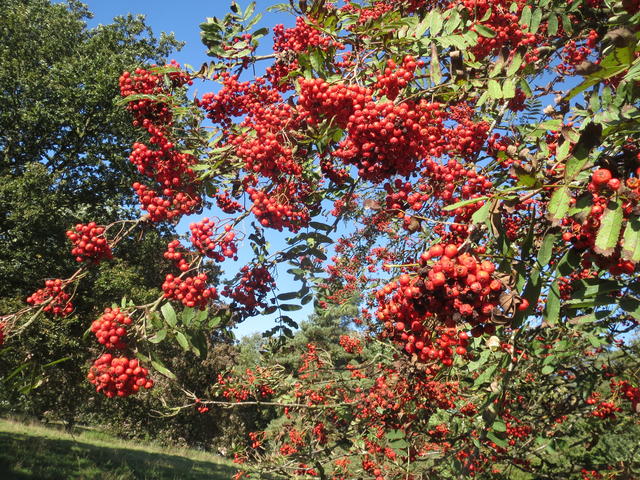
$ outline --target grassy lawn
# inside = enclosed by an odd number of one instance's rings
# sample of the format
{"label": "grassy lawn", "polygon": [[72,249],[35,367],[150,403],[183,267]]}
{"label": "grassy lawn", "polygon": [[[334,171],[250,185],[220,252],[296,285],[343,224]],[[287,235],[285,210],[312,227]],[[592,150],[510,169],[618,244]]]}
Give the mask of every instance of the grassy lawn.
{"label": "grassy lawn", "polygon": [[132,479],[229,480],[235,471],[231,462],[211,454],[194,450],[165,448],[120,440],[97,432],[83,432],[75,436],[55,429],[19,423],[0,419],[0,478],[4,480],[51,479],[81,479],[126,480]]}

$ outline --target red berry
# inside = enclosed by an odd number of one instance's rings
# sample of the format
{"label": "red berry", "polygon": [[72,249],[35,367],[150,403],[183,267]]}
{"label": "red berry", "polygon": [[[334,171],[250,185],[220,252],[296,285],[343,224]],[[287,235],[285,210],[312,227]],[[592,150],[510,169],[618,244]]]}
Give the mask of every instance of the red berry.
{"label": "red berry", "polygon": [[593,173],[592,180],[595,186],[600,186],[605,184],[611,180],[612,176],[611,172],[607,169],[598,169]]}
{"label": "red berry", "polygon": [[616,191],[620,188],[621,184],[620,180],[616,178],[611,178],[607,183],[607,187],[611,189],[612,190]]}
{"label": "red berry", "polygon": [[444,255],[449,258],[454,258],[458,253],[458,248],[456,245],[450,244],[445,247],[444,251]]}

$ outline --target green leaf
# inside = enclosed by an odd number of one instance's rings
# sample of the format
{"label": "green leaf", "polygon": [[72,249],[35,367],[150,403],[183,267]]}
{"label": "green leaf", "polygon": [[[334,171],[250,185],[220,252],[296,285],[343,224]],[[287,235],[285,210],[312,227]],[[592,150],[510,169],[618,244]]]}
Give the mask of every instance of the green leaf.
{"label": "green leaf", "polygon": [[320,73],[324,71],[323,67],[324,63],[324,59],[322,54],[320,50],[316,49],[311,53],[310,58],[312,68],[317,72]]}
{"label": "green leaf", "polygon": [[387,440],[392,441],[402,439],[406,438],[405,437],[405,432],[401,430],[391,430],[386,433],[385,438],[386,436]]}
{"label": "green leaf", "polygon": [[503,94],[499,83],[495,80],[491,78],[488,82],[487,87],[489,95],[491,98],[498,99],[502,98]]}
{"label": "green leaf", "polygon": [[575,325],[577,325],[596,322],[604,319],[608,317],[612,313],[611,310],[600,310],[590,314],[577,317],[570,319],[568,323]]}
{"label": "green leaf", "polygon": [[574,272],[580,268],[581,256],[576,249],[569,249],[565,254],[560,260],[557,265],[557,269],[561,276],[565,276],[569,275]]}
{"label": "green leaf", "polygon": [[506,432],[506,426],[504,422],[498,420],[494,422],[491,428],[495,431],[498,432]]}
{"label": "green leaf", "polygon": [[44,363],[43,368],[47,368],[66,361],[70,360],[71,358],[72,357],[68,356],[53,361],[45,364]]}
{"label": "green leaf", "polygon": [[588,279],[583,279],[572,283],[573,291],[572,298],[585,298],[604,293],[618,291],[622,289],[622,286],[615,280],[595,278]]}
{"label": "green leaf", "polygon": [[552,325],[556,324],[559,319],[561,301],[559,283],[557,278],[551,285],[547,294],[546,305],[543,313],[543,317],[548,324]]}
{"label": "green leaf", "polygon": [[565,141],[557,148],[556,153],[556,161],[560,162],[567,158],[570,149],[571,143],[567,141]]}
{"label": "green leaf", "polygon": [[455,203],[451,205],[448,205],[442,208],[443,211],[451,211],[464,206],[476,203],[487,200],[490,197],[484,196],[482,197],[481,197],[470,199],[463,200]]}
{"label": "green leaf", "polygon": [[574,180],[576,176],[580,173],[586,164],[588,160],[588,156],[584,149],[578,149],[573,156],[569,157],[566,163],[565,172],[565,181],[570,182]]}
{"label": "green leaf", "polygon": [[167,333],[167,329],[161,329],[152,337],[147,340],[150,342],[156,344],[162,342],[166,337]]}
{"label": "green leaf", "polygon": [[177,323],[177,319],[175,311],[170,303],[166,303],[161,307],[161,311],[165,320],[170,326],[175,327]]}
{"label": "green leaf", "polygon": [[562,186],[553,193],[549,202],[548,209],[549,218],[554,225],[558,225],[565,216],[569,209],[571,197],[568,186]]}
{"label": "green leaf", "polygon": [[155,357],[151,360],[151,364],[153,368],[161,374],[173,380],[176,380],[177,378],[163,363],[159,358],[154,356]]}
{"label": "green leaf", "polygon": [[295,291],[297,292],[290,292],[279,294],[277,297],[278,300],[290,300],[295,299],[300,297],[300,291]]}
{"label": "green leaf", "polygon": [[437,48],[435,43],[431,43],[431,58],[430,63],[429,70],[431,81],[435,86],[440,83],[442,79],[442,75],[438,55]]}
{"label": "green leaf", "polygon": [[284,304],[279,306],[279,308],[283,311],[294,311],[301,310],[302,308],[302,306],[293,304]]}
{"label": "green leaf", "polygon": [[553,250],[556,244],[560,238],[560,234],[556,233],[548,232],[544,237],[540,248],[538,252],[537,261],[537,267],[541,269],[547,266],[551,259],[553,254]]}
{"label": "green leaf", "polygon": [[429,28],[431,37],[436,37],[441,30],[443,25],[442,15],[438,11],[434,10],[432,12],[430,24]]}
{"label": "green leaf", "polygon": [[467,364],[467,368],[469,372],[472,372],[483,366],[487,361],[491,355],[491,351],[488,349],[484,349],[481,353],[478,359],[474,361]]}
{"label": "green leaf", "polygon": [[178,343],[183,349],[183,350],[188,351],[189,349],[189,342],[185,335],[181,332],[177,332],[176,335],[176,339]]}
{"label": "green leaf", "polygon": [[474,27],[477,33],[484,37],[489,38],[493,38],[496,36],[496,32],[492,29],[482,24],[478,24],[474,26]]}
{"label": "green leaf", "polygon": [[558,31],[558,18],[555,14],[551,14],[549,17],[547,24],[547,34],[550,36],[555,36]]}
{"label": "green leaf", "polygon": [[492,376],[497,368],[497,364],[496,366],[495,364],[488,367],[484,370],[482,372],[475,380],[474,383],[474,387],[478,387],[485,383],[487,383],[492,377]]}
{"label": "green leaf", "polygon": [[193,308],[187,307],[181,312],[180,317],[180,319],[182,324],[187,326],[191,323],[195,316],[195,311]]}
{"label": "green leaf", "polygon": [[320,222],[310,222],[309,225],[312,228],[316,230],[324,230],[325,232],[329,232],[333,229],[331,226]]}
{"label": "green leaf", "polygon": [[527,79],[521,78],[519,83],[521,88],[527,97],[532,96],[533,94],[530,86],[526,80]]}
{"label": "green leaf", "polygon": [[621,309],[622,309],[630,315],[637,320],[640,320],[640,301],[632,297],[626,296],[621,299],[618,303]]}
{"label": "green leaf", "polygon": [[488,201],[473,214],[471,219],[473,224],[482,224],[486,222],[489,217],[492,202]]}
{"label": "green leaf", "polygon": [[602,216],[600,227],[597,234],[594,249],[595,252],[604,256],[611,256],[618,244],[623,218],[623,212],[620,201],[610,200]]}
{"label": "green leaf", "polygon": [[551,119],[553,120],[548,120],[541,123],[540,122],[539,128],[541,128],[545,130],[558,131],[562,126],[562,120],[558,119]]}
{"label": "green leaf", "polygon": [[503,98],[508,99],[515,97],[515,84],[513,80],[511,79],[506,79],[502,86]]}
{"label": "green leaf", "polygon": [[502,448],[507,448],[508,446],[508,442],[504,439],[501,438],[497,436],[492,432],[488,432],[487,434],[487,438],[488,438],[494,443],[498,446]]}
{"label": "green leaf", "polygon": [[622,258],[634,262],[640,262],[640,217],[633,215],[628,219],[623,238]]}
{"label": "green leaf", "polygon": [[460,14],[457,10],[449,10],[448,15],[449,15],[444,27],[444,33],[449,35],[455,31],[460,26],[462,22],[462,18]]}
{"label": "green leaf", "polygon": [[566,307],[574,310],[581,309],[588,309],[593,308],[597,306],[606,306],[611,305],[615,303],[615,298],[611,294],[606,293],[595,296],[586,298],[574,298],[569,300],[565,302]]}
{"label": "green leaf", "polygon": [[518,51],[517,51],[511,61],[507,69],[506,74],[509,77],[513,76],[519,69],[522,64],[523,59],[522,54]]}
{"label": "green leaf", "polygon": [[542,368],[541,372],[543,375],[547,375],[553,372],[554,372],[555,368],[553,365],[547,365]]}
{"label": "green leaf", "polygon": [[571,17],[572,16],[566,15],[561,16],[562,20],[563,29],[566,33],[567,35],[571,35],[573,32],[573,25]]}
{"label": "green leaf", "polygon": [[531,21],[532,15],[531,9],[528,5],[523,8],[520,19],[519,24],[524,24],[528,26],[529,26]]}
{"label": "green leaf", "polygon": [[541,22],[542,16],[542,9],[538,8],[536,8],[536,9],[532,14],[531,21],[529,25],[529,28],[530,32],[535,34],[537,32]]}
{"label": "green leaf", "polygon": [[422,37],[426,31],[429,27],[430,20],[430,15],[434,12],[436,11],[432,10],[429,15],[424,18],[415,28],[413,32],[416,38]]}

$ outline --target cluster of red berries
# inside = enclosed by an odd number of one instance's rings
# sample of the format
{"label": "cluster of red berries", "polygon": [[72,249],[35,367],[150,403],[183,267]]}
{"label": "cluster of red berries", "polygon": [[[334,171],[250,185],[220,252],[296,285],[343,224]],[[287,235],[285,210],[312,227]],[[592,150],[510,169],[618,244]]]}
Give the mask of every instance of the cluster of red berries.
{"label": "cluster of red berries", "polygon": [[[449,3],[449,8],[455,8],[459,5],[468,10],[470,17],[483,20],[475,22],[469,29],[477,32],[477,26],[482,26],[490,29],[496,34],[491,36],[478,35],[477,44],[470,50],[479,62],[488,56],[497,54],[504,46],[515,52],[518,47],[535,45],[544,38],[540,35],[527,32],[528,26],[518,24],[522,11],[526,3],[521,1],[515,2],[508,0],[457,0]],[[538,60],[529,52],[528,63]],[[512,5],[517,7],[516,11],[511,10]]]}
{"label": "cluster of red berries", "polygon": [[[611,177],[610,171],[606,169],[599,169],[594,172],[589,188],[592,193],[592,206],[588,215],[583,220],[571,217],[563,219],[562,225],[570,228],[561,235],[564,241],[571,242],[576,249],[586,252],[583,261],[583,267],[590,268],[593,262],[601,269],[608,269],[612,275],[633,274],[636,269],[636,263],[621,258],[621,249],[619,244],[606,255],[602,255],[595,251],[595,244],[601,221],[609,200],[609,193],[612,189],[609,184],[615,181],[613,186],[619,188],[619,180]],[[635,200],[623,200],[622,209],[625,219],[631,215],[635,206]]]}
{"label": "cluster of red berries", "polygon": [[207,288],[207,282],[208,278],[205,273],[200,273],[195,276],[182,278],[169,274],[166,276],[165,281],[162,286],[165,298],[177,300],[184,304],[187,307],[204,310],[209,302],[217,298],[217,291],[215,287]]}
{"label": "cluster of red berries", "polygon": [[511,415],[509,409],[506,409],[507,411],[503,413],[503,419],[506,425],[506,431],[509,444],[514,447],[518,440],[524,440],[531,436],[533,429],[530,425],[525,424],[520,420]]}
{"label": "cluster of red berries", "polygon": [[[126,97],[130,95],[144,94],[151,95],[166,94],[170,88],[180,87],[186,84],[191,85],[192,81],[186,73],[179,70],[179,64],[173,61],[168,65],[175,67],[174,71],[169,72],[165,75],[152,72],[142,68],[137,68],[133,75],[129,72],[124,72],[119,79],[121,96]],[[172,122],[172,113],[166,104],[150,99],[141,99],[130,102],[127,107],[133,114],[136,121],[135,126],[139,126],[145,118],[159,124],[166,124]],[[168,79],[168,85],[164,80]]]}
{"label": "cluster of red berries", "polygon": [[403,58],[402,66],[398,66],[392,59],[388,59],[386,67],[383,73],[377,76],[376,87],[381,93],[391,100],[395,100],[399,94],[409,83],[413,79],[416,68],[424,66],[423,60],[416,61],[412,56],[408,55]]}
{"label": "cluster of red berries", "polygon": [[[96,386],[96,390],[111,398],[116,396],[125,397],[138,392],[142,387],[149,389],[153,387],[153,381],[147,378],[148,370],[140,366],[137,359],[130,359],[125,356],[116,357],[109,353],[103,353],[92,365],[87,376],[88,380]],[[102,316],[97,319],[92,323],[91,330],[96,336],[98,342],[108,349],[121,351],[126,349],[127,345],[124,339],[127,333],[127,327],[132,324],[132,319],[117,307],[112,308],[106,308]]]}
{"label": "cluster of red berries", "polygon": [[561,56],[562,61],[557,68],[560,73],[567,75],[571,75],[575,73],[576,67],[586,60],[591,53],[595,50],[598,38],[598,34],[595,30],[591,30],[587,37],[586,41],[584,45],[578,46],[575,40],[568,41],[563,48]]}
{"label": "cluster of red berries", "polygon": [[167,251],[162,255],[165,259],[173,261],[176,265],[178,269],[184,272],[190,269],[190,263],[185,260],[184,255],[188,253],[185,248],[177,238],[167,245]]}
{"label": "cluster of red berries", "polygon": [[312,79],[301,78],[299,82],[300,93],[298,97],[298,110],[301,116],[311,125],[317,125],[327,118],[332,118],[334,123],[343,130],[347,127],[351,116],[356,109],[373,100],[373,90],[363,86],[343,83],[331,84],[320,78]]}
{"label": "cluster of red berries", "polygon": [[263,78],[258,78],[253,82],[239,82],[239,75],[232,75],[227,72],[223,72],[217,78],[223,85],[217,93],[205,93],[200,100],[196,100],[196,104],[207,112],[207,117],[215,123],[219,123],[224,127],[229,127],[232,123],[233,119],[257,111],[267,105],[272,105],[283,100],[277,90],[265,86],[266,82]]}
{"label": "cluster of red berries", "polygon": [[[245,190],[251,197],[254,205],[252,210],[262,225],[280,230],[287,228],[295,232],[308,223],[309,217],[305,203],[311,187],[301,178],[302,160],[307,152],[290,148],[288,139],[295,135],[295,131],[299,126],[295,110],[284,101],[276,89],[265,86],[265,81],[262,77],[253,82],[238,82],[236,76],[222,75],[223,88],[217,93],[205,95],[199,103],[201,107],[208,111],[208,117],[224,126],[229,124],[234,116],[247,115],[240,125],[247,128],[246,132],[229,136],[228,145],[234,146],[236,154],[243,160],[245,169],[253,180],[245,182]],[[268,193],[256,187],[255,173],[276,181],[278,185],[272,192]],[[228,207],[237,210],[241,208],[236,201]],[[287,175],[289,180],[283,181],[283,175]],[[227,204],[230,199],[226,197],[223,202]]]}
{"label": "cluster of red berries", "polygon": [[[601,419],[610,419],[614,420],[617,418],[615,414],[623,410],[613,402],[607,402],[601,401],[590,414]],[[586,401],[589,403],[589,400]]]}
{"label": "cluster of red berries", "polygon": [[304,17],[297,17],[295,27],[291,28],[286,28],[281,24],[273,26],[273,49],[275,53],[290,52],[304,52],[315,47],[325,50],[332,48],[342,48],[341,44],[335,41],[329,36],[323,33],[305,21]]}
{"label": "cluster of red berries", "polygon": [[70,295],[64,291],[64,282],[60,279],[45,280],[45,287],[37,291],[27,298],[27,303],[34,305],[46,304],[43,309],[44,312],[50,313],[54,316],[64,317],[70,314],[74,309],[73,305],[70,301]]}
{"label": "cluster of red berries", "polygon": [[628,381],[619,381],[611,380],[611,387],[612,391],[618,391],[622,396],[624,398],[631,402],[632,411],[640,413],[639,407],[640,403],[640,387],[635,387],[631,385]]}
{"label": "cluster of red berries", "polygon": [[246,265],[241,268],[242,275],[238,285],[233,289],[229,286],[225,286],[221,294],[231,299],[236,303],[244,306],[244,315],[251,316],[255,314],[258,308],[265,308],[266,304],[264,300],[268,292],[274,288],[275,282],[268,269],[264,266],[256,266],[252,268]]}
{"label": "cluster of red berries", "polygon": [[[379,18],[388,12],[397,8],[397,2],[381,1],[376,2],[369,6],[357,6],[353,5],[347,0],[341,10],[358,16],[358,24],[362,25],[370,21],[373,21]],[[354,25],[351,25],[347,28],[354,29]]]}
{"label": "cluster of red berries", "polygon": [[580,471],[581,477],[582,475],[582,480],[598,480],[603,478],[602,474],[601,474],[595,470],[590,470],[583,468]]}
{"label": "cluster of red berries", "polygon": [[[440,104],[425,101],[395,103],[391,101],[376,103],[374,99],[372,90],[364,87],[341,84],[331,85],[321,79],[301,79],[300,83],[299,110],[300,114],[313,124],[329,118],[339,127],[347,130],[347,136],[338,143],[338,148],[332,152],[333,156],[358,167],[360,176],[369,180],[378,181],[395,174],[406,175],[414,171],[418,159],[427,155],[436,144],[443,141],[443,121],[446,114],[440,110]],[[412,57],[407,57],[405,63],[409,65],[416,63]]]}
{"label": "cluster of red berries", "polygon": [[215,195],[217,207],[225,213],[230,214],[241,212],[243,209],[242,205],[231,197],[228,192],[223,192]]}
{"label": "cluster of red berries", "polygon": [[341,335],[338,343],[342,346],[346,353],[353,354],[360,354],[363,350],[362,342],[357,338],[347,335]]}
{"label": "cluster of red berries", "polygon": [[221,393],[225,398],[238,402],[243,402],[251,398],[259,400],[265,400],[272,396],[275,392],[268,382],[270,381],[269,372],[259,366],[255,372],[251,369],[246,369],[245,374],[237,378],[229,375],[225,376],[219,374],[217,378],[217,386],[221,386]]}
{"label": "cluster of red berries", "polygon": [[[379,303],[377,318],[385,324],[386,334],[402,344],[408,353],[416,353],[422,361],[440,359],[444,365],[450,365],[452,352],[465,356],[468,336],[465,332],[458,332],[459,327],[469,324],[473,326],[471,334],[493,333],[492,315],[498,307],[500,294],[506,289],[501,281],[493,277],[496,267],[491,261],[477,261],[471,254],[458,252],[458,247],[452,243],[443,247],[439,244],[432,247],[420,257],[421,268],[417,276],[403,275],[377,292]],[[440,259],[431,264],[433,259]]]}
{"label": "cluster of red berries", "polygon": [[152,388],[154,384],[153,380],[148,378],[148,370],[140,366],[137,359],[130,359],[124,356],[116,357],[109,353],[105,353],[98,358],[91,367],[87,377],[92,384],[96,385],[96,391],[101,392],[109,398],[117,397],[125,397],[137,392],[142,388],[148,389]]}
{"label": "cluster of red berries", "polygon": [[[393,185],[390,183],[385,183],[384,188],[387,193],[386,198],[386,205],[389,210],[406,210],[410,208],[416,211],[421,210],[424,204],[432,195],[428,192],[428,186],[424,183],[415,186],[409,182],[404,182],[400,179],[396,179]],[[413,191],[416,186],[418,191]]]}
{"label": "cluster of red berries", "polygon": [[165,188],[162,192],[163,196],[161,196],[154,190],[143,184],[136,182],[132,185],[140,201],[143,210],[147,210],[150,220],[155,222],[173,218],[185,214],[195,213],[200,207],[202,203],[201,197],[197,194],[196,189],[191,186],[187,186],[181,191],[177,191],[172,188]]}
{"label": "cluster of red berries", "polygon": [[[183,184],[195,181],[195,174],[189,167],[196,163],[196,159],[192,155],[180,152],[176,150],[174,144],[168,140],[159,128],[149,141],[157,144],[160,148],[155,150],[142,143],[137,142],[133,144],[132,152],[129,158],[132,164],[134,164],[139,172],[144,175],[154,179],[165,188],[174,188]],[[169,197],[170,192],[162,192]]]}
{"label": "cluster of red berries", "polygon": [[4,344],[5,338],[5,329],[6,325],[4,322],[0,322],[0,347]]}
{"label": "cluster of red berries", "polygon": [[487,139],[490,126],[488,122],[474,120],[474,110],[473,106],[467,102],[461,102],[455,105],[450,105],[447,115],[448,119],[457,122],[455,126],[443,132],[447,136],[443,141],[444,148],[437,150],[438,154],[441,155],[445,153],[449,156],[457,154],[468,160],[474,161],[475,157],[484,145]]}
{"label": "cluster of red berries", "polygon": [[506,108],[513,112],[519,112],[525,110],[525,103],[527,96],[525,92],[521,88],[517,88],[514,97],[510,98]]}
{"label": "cluster of red berries", "polygon": [[132,319],[126,313],[122,312],[117,308],[106,308],[102,316],[92,323],[91,330],[96,336],[99,343],[109,349],[125,350],[127,346],[123,339],[127,335],[126,327],[132,324]]}
{"label": "cluster of red berries", "polygon": [[[420,184],[419,190],[441,199],[447,204],[454,204],[461,200],[478,198],[484,195],[492,188],[493,184],[490,179],[476,171],[473,167],[467,168],[461,163],[454,159],[450,159],[446,164],[441,164],[431,159],[424,162],[424,167],[421,173],[423,180]],[[450,213],[456,223],[464,224],[468,222],[474,212],[482,206],[481,201],[454,209]],[[452,231],[460,230],[464,232],[468,231],[466,225],[452,225]]]}
{"label": "cluster of red berries", "polygon": [[308,224],[310,220],[310,216],[307,208],[301,201],[298,206],[294,202],[298,199],[304,197],[297,191],[298,185],[293,183],[281,183],[270,193],[250,187],[246,190],[250,197],[253,203],[252,212],[258,219],[261,225],[265,227],[269,227],[281,231],[285,228],[295,233]]}
{"label": "cluster of red berries", "polygon": [[304,149],[295,152],[287,135],[298,127],[293,108],[285,103],[275,103],[269,106],[263,106],[258,110],[247,117],[243,125],[250,126],[252,131],[241,134],[232,139],[230,143],[237,147],[236,153],[245,162],[245,169],[249,172],[259,173],[267,178],[275,178],[282,173],[295,176],[300,176],[302,172],[301,160],[305,153]]}
{"label": "cluster of red berries", "polygon": [[[173,121],[173,113],[167,104],[155,99],[144,99],[129,102],[128,109],[134,113],[134,125],[144,128],[151,136],[149,143],[157,145],[159,149],[152,149],[141,143],[135,143],[129,160],[137,167],[138,171],[159,184],[158,189],[136,182],[133,187],[140,200],[142,208],[148,212],[151,221],[160,221],[173,218],[180,215],[194,213],[202,205],[202,199],[198,194],[196,176],[191,167],[196,161],[192,155],[178,151],[175,145],[168,137]],[[153,73],[143,69],[137,69],[134,74],[125,71],[120,79],[121,95],[125,97],[136,94],[159,95],[171,95],[172,89],[191,84],[190,77],[179,69],[179,64],[172,61],[171,65],[175,69],[163,75]]]}
{"label": "cluster of red berries", "polygon": [[343,185],[350,177],[348,169],[345,167],[338,167],[335,162],[332,158],[325,158],[320,160],[320,165],[323,175],[331,181],[338,185]]}
{"label": "cluster of red berries", "polygon": [[104,259],[112,259],[112,252],[109,244],[104,235],[106,229],[102,226],[98,226],[94,221],[87,224],[77,224],[74,230],[67,230],[66,235],[73,245],[71,252],[75,257],[78,262],[86,261],[96,264]]}
{"label": "cluster of red berries", "polygon": [[232,229],[232,225],[228,224],[223,227],[224,233],[217,232],[219,226],[215,225],[209,218],[204,218],[199,222],[190,224],[191,235],[190,240],[200,253],[221,263],[226,258],[233,258],[237,261],[237,247],[235,239],[235,233]]}

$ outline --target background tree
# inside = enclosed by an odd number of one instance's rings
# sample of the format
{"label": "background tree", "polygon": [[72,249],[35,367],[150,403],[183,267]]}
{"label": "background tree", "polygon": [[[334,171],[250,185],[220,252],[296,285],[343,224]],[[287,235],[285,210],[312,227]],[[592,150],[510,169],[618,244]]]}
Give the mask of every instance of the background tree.
{"label": "background tree", "polygon": [[[170,35],[155,37],[141,16],[118,17],[110,24],[88,29],[86,22],[92,15],[81,2],[73,1],[54,4],[46,0],[8,0],[3,2],[0,29],[0,248],[3,253],[0,259],[0,312],[9,313],[48,278],[65,277],[77,268],[65,231],[77,224],[93,220],[106,225],[119,218],[137,219],[136,199],[130,188],[137,174],[128,159],[131,144],[139,137],[126,113],[114,103],[119,95],[118,76],[123,70],[166,61],[166,57],[181,45]],[[40,386],[35,394],[24,398],[15,390],[2,389],[3,395],[14,395],[10,402],[14,409],[40,416],[46,411],[71,419],[89,391],[81,388],[87,354],[82,339],[83,334],[100,312],[116,298],[128,297],[142,304],[157,294],[165,265],[155,254],[163,236],[174,230],[167,223],[159,229],[146,229],[122,241],[118,258],[93,272],[79,291],[74,315],[35,326],[25,334],[26,342],[6,352],[0,358],[0,370],[6,376],[13,372],[21,387]],[[54,366],[44,381],[39,375],[41,366],[62,358],[68,359]]]}
{"label": "background tree", "polygon": [[73,267],[73,260],[66,254],[68,243],[64,233],[68,228],[91,217],[103,225],[123,216],[134,218],[136,204],[131,188],[136,173],[127,158],[131,144],[138,136],[124,112],[113,104],[118,94],[117,76],[124,69],[151,63],[162,63],[179,44],[172,36],[163,35],[157,40],[141,18],[132,16],[116,18],[112,24],[89,29],[84,21],[92,16],[86,8],[78,1],[54,4],[45,0],[8,0],[3,3],[3,16],[1,21],[0,74],[0,178],[1,190],[0,247],[4,253],[0,263],[1,286],[0,299],[28,296],[45,275],[52,277],[68,274]]}

